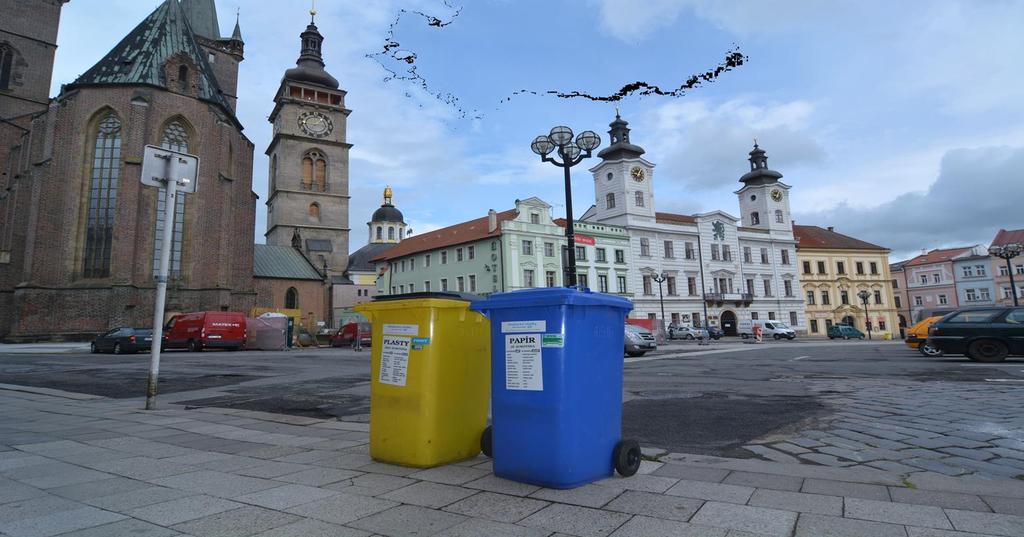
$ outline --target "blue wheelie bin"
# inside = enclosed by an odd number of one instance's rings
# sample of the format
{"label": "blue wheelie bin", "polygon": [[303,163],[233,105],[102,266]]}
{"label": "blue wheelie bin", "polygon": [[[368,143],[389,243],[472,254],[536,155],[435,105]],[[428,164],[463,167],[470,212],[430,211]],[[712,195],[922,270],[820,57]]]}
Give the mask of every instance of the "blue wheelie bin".
{"label": "blue wheelie bin", "polygon": [[481,439],[482,452],[493,457],[494,472],[498,477],[553,488],[571,488],[611,476],[614,470],[625,476],[634,475],[640,466],[640,447],[636,441],[621,439],[621,422],[625,317],[633,306],[624,298],[573,288],[541,288],[495,294],[470,306],[491,319],[492,381],[492,426],[485,430]]}

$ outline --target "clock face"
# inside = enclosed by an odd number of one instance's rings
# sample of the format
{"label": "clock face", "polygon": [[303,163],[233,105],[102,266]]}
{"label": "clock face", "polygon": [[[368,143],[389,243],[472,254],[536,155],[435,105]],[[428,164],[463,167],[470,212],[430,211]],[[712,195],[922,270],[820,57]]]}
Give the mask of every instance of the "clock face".
{"label": "clock face", "polygon": [[781,201],[783,197],[781,190],[777,189],[773,189],[770,194],[772,199],[773,200],[777,202]]}
{"label": "clock face", "polygon": [[637,182],[642,182],[645,177],[645,173],[643,168],[637,167],[633,167],[630,172],[633,179]]}
{"label": "clock face", "polygon": [[304,112],[298,118],[298,123],[301,130],[308,135],[316,137],[323,137],[329,135],[333,129],[333,124],[330,118],[323,114],[318,112]]}

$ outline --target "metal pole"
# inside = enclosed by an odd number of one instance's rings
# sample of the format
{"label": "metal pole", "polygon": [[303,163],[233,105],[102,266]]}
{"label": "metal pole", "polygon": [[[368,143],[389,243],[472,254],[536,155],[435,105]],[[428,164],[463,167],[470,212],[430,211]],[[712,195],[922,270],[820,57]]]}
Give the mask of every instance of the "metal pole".
{"label": "metal pole", "polygon": [[1015,307],[1019,306],[1017,293],[1013,275],[1013,269],[1011,263],[1011,258],[1007,256],[1006,260],[1008,271],[1009,279],[1013,301]]}
{"label": "metal pole", "polygon": [[664,331],[666,326],[665,319],[666,321],[665,315],[663,298],[663,294],[662,283],[665,280],[659,276],[657,280],[659,284],[659,298],[661,314],[661,330]]}
{"label": "metal pole", "polygon": [[865,296],[862,300],[864,304],[865,314],[865,319],[869,340],[873,339],[872,338],[872,327],[869,316],[868,305],[868,300]]}
{"label": "metal pole", "polygon": [[704,323],[708,323],[708,318],[706,294],[706,286],[705,281],[701,239],[699,226],[698,229],[697,241],[698,249],[698,257],[700,268],[702,301],[704,317]]}
{"label": "metal pole", "polygon": [[147,384],[145,410],[155,410],[161,348],[163,332],[163,322],[168,274],[172,246],[175,211],[175,205],[177,190],[176,168],[175,163],[178,157],[171,155],[168,159],[167,170],[163,188],[165,192],[164,225],[162,237],[159,271],[156,277],[157,283],[153,322],[153,333],[151,349],[151,362]]}
{"label": "metal pole", "polygon": [[565,188],[566,208],[566,228],[567,252],[569,279],[567,283],[567,287],[577,286],[574,230],[571,185],[570,167],[571,163],[563,153],[563,163]]}

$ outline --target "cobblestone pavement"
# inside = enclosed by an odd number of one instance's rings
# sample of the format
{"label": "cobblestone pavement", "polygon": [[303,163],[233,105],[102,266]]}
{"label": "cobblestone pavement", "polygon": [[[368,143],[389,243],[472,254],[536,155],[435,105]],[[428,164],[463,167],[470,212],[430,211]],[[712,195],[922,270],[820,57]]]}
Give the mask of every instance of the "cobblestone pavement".
{"label": "cobblestone pavement", "polygon": [[[139,400],[116,400],[44,389],[0,385],[0,535],[7,537],[97,537],[190,535],[195,537],[436,536],[608,536],[821,537],[834,536],[967,537],[1024,535],[1024,482],[1012,479],[982,479],[975,476],[952,477],[927,470],[909,476],[863,464],[850,468],[649,452],[639,475],[626,479],[615,477],[571,490],[552,490],[495,478],[485,457],[425,471],[379,463],[369,459],[366,424],[230,409],[191,409],[170,405],[157,412],[139,411]],[[858,397],[842,415],[843,424],[900,424],[884,407],[901,391],[879,385],[875,409]],[[936,429],[973,419],[969,411],[959,416],[929,417]],[[902,433],[901,443],[930,438],[920,426]]]}
{"label": "cobblestone pavement", "polygon": [[826,422],[784,438],[766,438],[744,447],[765,458],[780,462],[806,462],[836,467],[874,468],[908,475],[923,471],[952,476],[971,474],[993,477],[1024,478],[1024,401],[1022,388],[1008,383],[882,381],[878,380],[813,381],[810,388],[836,411]]}

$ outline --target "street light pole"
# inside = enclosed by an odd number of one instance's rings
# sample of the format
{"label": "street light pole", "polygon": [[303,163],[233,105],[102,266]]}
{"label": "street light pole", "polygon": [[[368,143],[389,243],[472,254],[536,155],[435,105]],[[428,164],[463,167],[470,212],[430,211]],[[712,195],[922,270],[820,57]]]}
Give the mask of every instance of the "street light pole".
{"label": "street light pole", "polygon": [[667,275],[664,273],[659,274],[653,273],[655,274],[651,274],[652,279],[658,283],[659,287],[659,298],[661,314],[661,328],[663,332],[665,329],[666,323],[663,295],[663,290],[662,283],[667,280]]}
{"label": "street light pole", "polygon": [[[549,134],[536,137],[531,144],[532,151],[541,157],[542,162],[549,162],[564,169],[564,183],[566,202],[566,226],[568,278],[567,287],[577,286],[574,226],[573,218],[570,169],[584,159],[592,156],[592,151],[600,145],[600,137],[592,131],[585,131],[581,133],[573,140],[573,132],[568,126],[555,126]],[[556,149],[561,161],[547,156]]]}
{"label": "street light pole", "polygon": [[1020,244],[1013,243],[999,246],[990,246],[989,253],[994,256],[1004,259],[1006,263],[1014,306],[1019,306],[1018,298],[1011,260],[1021,254],[1024,247]]}
{"label": "street light pole", "polygon": [[869,340],[873,339],[872,338],[872,328],[869,316],[868,309],[868,299],[870,295],[867,290],[862,290],[858,293],[858,297],[861,298],[864,307],[866,327],[867,329]]}

